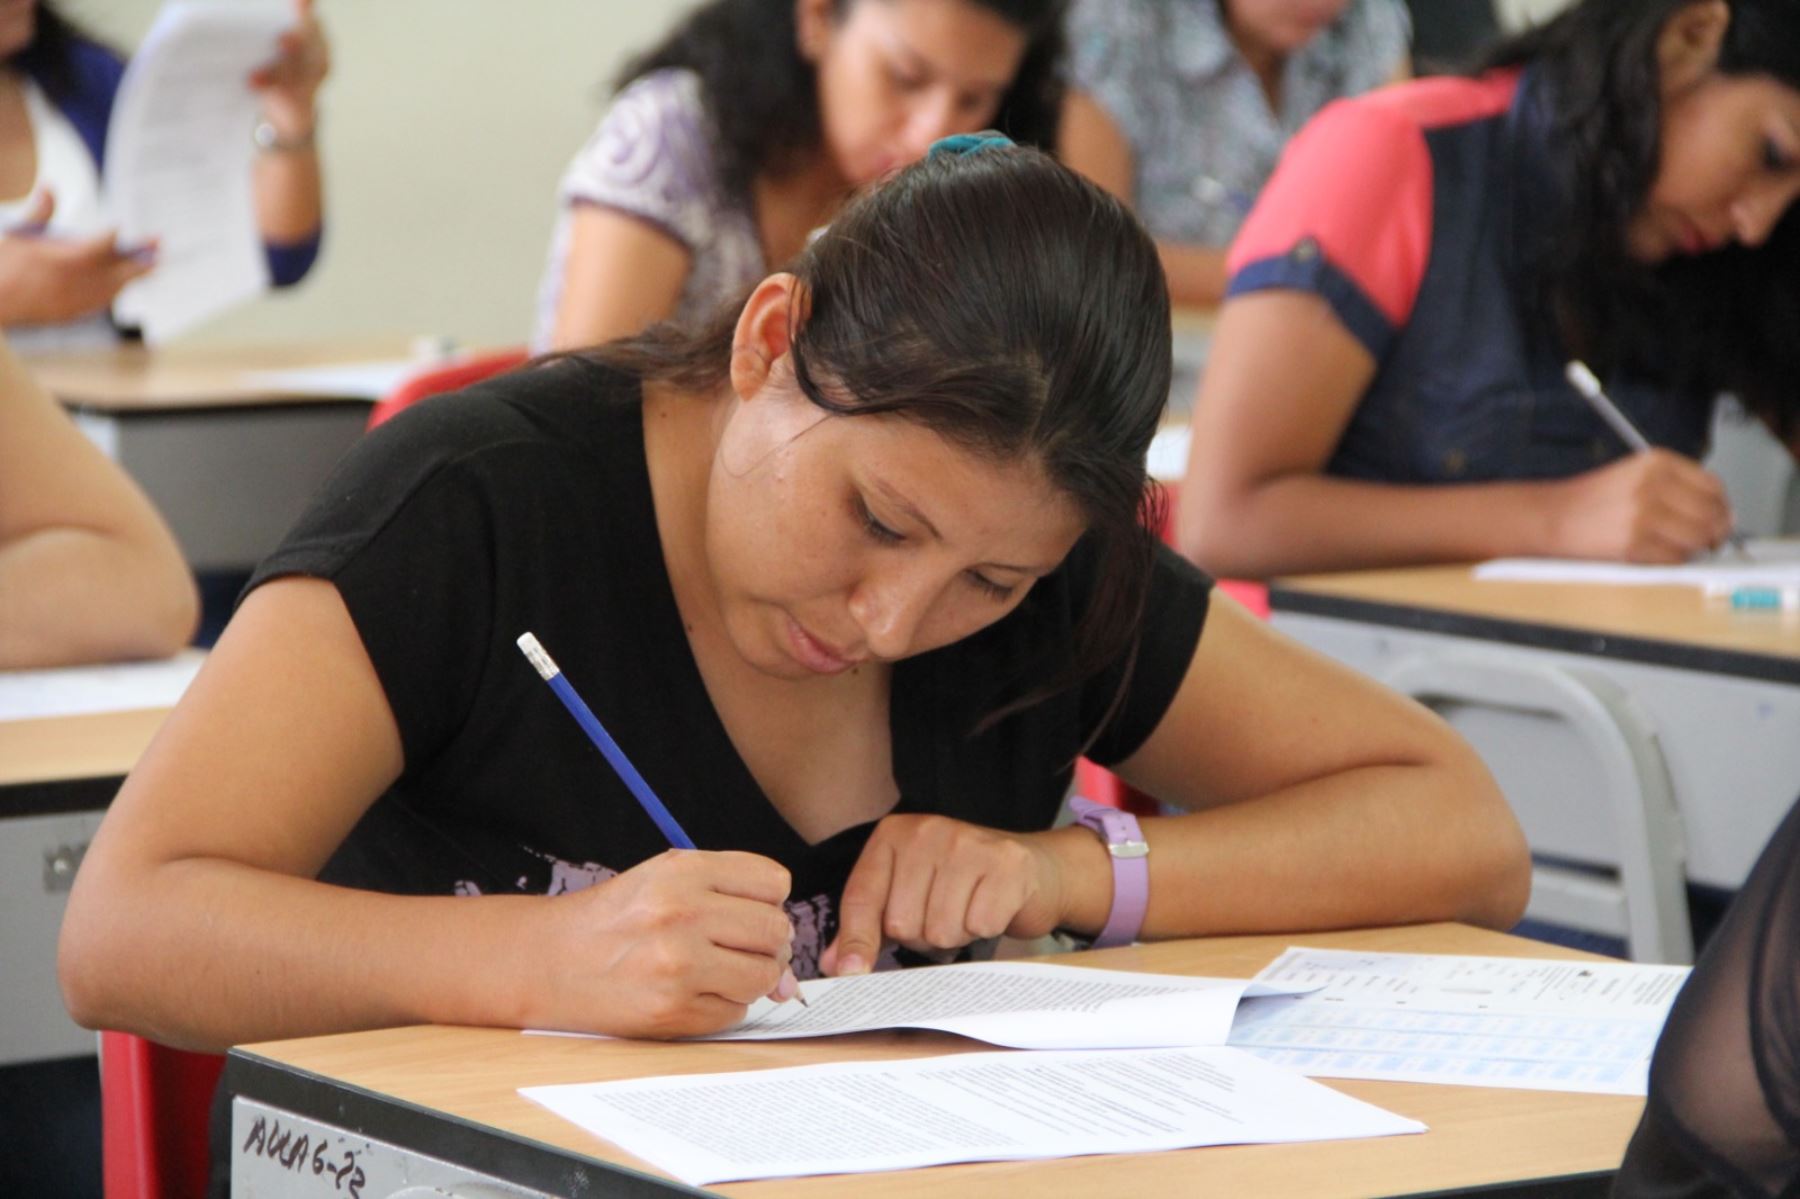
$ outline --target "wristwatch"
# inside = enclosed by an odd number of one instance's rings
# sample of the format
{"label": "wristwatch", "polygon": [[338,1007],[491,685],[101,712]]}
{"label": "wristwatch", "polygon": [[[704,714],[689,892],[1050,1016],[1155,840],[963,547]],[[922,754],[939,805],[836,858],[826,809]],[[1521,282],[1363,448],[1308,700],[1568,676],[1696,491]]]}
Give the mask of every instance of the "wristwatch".
{"label": "wristwatch", "polygon": [[1111,857],[1113,872],[1113,894],[1112,905],[1104,927],[1092,943],[1096,949],[1133,943],[1142,927],[1148,903],[1149,875],[1147,859],[1149,847],[1143,837],[1136,817],[1130,813],[1077,796],[1068,801],[1076,823],[1092,830],[1099,836]]}

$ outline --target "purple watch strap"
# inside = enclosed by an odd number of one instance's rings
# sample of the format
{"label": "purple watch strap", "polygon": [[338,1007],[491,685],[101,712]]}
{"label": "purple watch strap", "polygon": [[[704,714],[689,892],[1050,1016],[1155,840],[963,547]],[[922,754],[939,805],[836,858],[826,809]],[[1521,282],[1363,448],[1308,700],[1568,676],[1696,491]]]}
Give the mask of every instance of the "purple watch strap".
{"label": "purple watch strap", "polygon": [[1070,799],[1070,807],[1076,816],[1076,823],[1095,831],[1106,846],[1111,858],[1113,877],[1112,905],[1104,927],[1091,944],[1097,949],[1132,943],[1140,932],[1147,909],[1149,888],[1148,848],[1135,815],[1077,796]]}

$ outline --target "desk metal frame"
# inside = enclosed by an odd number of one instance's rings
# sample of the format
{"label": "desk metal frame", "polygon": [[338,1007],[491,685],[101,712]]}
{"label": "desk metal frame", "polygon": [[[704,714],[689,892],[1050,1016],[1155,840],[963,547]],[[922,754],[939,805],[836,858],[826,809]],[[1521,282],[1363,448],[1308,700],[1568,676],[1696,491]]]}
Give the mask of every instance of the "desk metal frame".
{"label": "desk metal frame", "polygon": [[[1611,809],[1593,798],[1609,793],[1604,761],[1613,750],[1594,730],[1502,702],[1474,703],[1491,677],[1536,672],[1576,681],[1597,695],[1616,695],[1616,739],[1658,759],[1644,768],[1644,794],[1652,795],[1657,772],[1664,772],[1674,804],[1669,821],[1650,811],[1650,850],[1661,870],[1674,861],[1692,881],[1733,890],[1740,885],[1800,788],[1800,658],[1439,609],[1424,599],[1414,606],[1277,583],[1271,590],[1272,622],[1279,630],[1365,673],[1417,695],[1406,675],[1424,668],[1451,682],[1452,701],[1440,709],[1479,749],[1527,827],[1534,851],[1577,862],[1619,867],[1622,847]],[[1644,955],[1679,959],[1674,952]]]}

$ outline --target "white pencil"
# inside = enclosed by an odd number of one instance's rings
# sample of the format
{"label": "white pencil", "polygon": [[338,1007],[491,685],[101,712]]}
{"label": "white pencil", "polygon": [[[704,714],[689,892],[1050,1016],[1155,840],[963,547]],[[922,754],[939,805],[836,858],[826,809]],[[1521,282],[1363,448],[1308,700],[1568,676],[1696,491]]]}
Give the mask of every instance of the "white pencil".
{"label": "white pencil", "polygon": [[[1606,394],[1598,378],[1586,364],[1579,360],[1572,360],[1565,366],[1565,376],[1576,391],[1634,453],[1645,453],[1653,448],[1647,439]],[[1746,558],[1751,556],[1743,535],[1733,528],[1726,536],[1727,543],[1739,554]]]}

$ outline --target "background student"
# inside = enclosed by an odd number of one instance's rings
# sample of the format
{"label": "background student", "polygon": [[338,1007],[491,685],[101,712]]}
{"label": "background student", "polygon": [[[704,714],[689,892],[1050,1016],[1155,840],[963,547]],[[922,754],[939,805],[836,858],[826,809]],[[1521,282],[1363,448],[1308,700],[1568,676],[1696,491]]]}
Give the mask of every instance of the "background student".
{"label": "background student", "polygon": [[194,584],[171,532],[136,485],[74,426],[56,403],[0,341],[0,670],[167,656],[187,644],[197,621],[198,603]]}
{"label": "background student", "polygon": [[1050,145],[1060,93],[1060,0],[710,0],[685,19],[663,43],[626,66],[613,104],[564,176],[533,342],[539,349],[584,347],[637,331],[663,318],[700,318],[792,257],[853,189],[914,160],[941,136],[996,126],[1022,143]]}
{"label": "background student", "polygon": [[1132,205],[1156,239],[1175,303],[1216,305],[1225,295],[1225,251],[1274,168],[1288,139],[1326,104],[1407,75],[1409,16],[1398,0],[1074,0],[1068,22],[1071,88],[1066,97],[1059,137],[1059,157]]}
{"label": "background student", "polygon": [[[109,227],[99,186],[107,126],[125,65],[115,53],[85,36],[45,0],[29,0],[0,9],[0,52],[8,68],[0,73],[0,254],[0,327],[59,325],[88,318],[104,328],[104,313],[125,283],[154,268],[154,247],[120,246]],[[253,181],[257,223],[265,241],[272,279],[280,287],[304,277],[318,252],[322,215],[319,163],[314,146],[316,93],[329,68],[328,50],[310,0],[295,0],[296,23],[280,40],[276,57],[247,81],[262,96],[262,122],[254,132],[259,148]]]}
{"label": "background student", "polygon": [[[1791,333],[1800,302],[1800,224],[1791,213],[1800,185],[1800,7],[1787,0],[1589,0],[1500,49],[1488,75],[1422,81],[1334,106],[1298,137],[1232,251],[1234,274],[1197,402],[1179,525],[1183,549],[1213,571],[1244,576],[1528,554],[1671,562],[1719,544],[1733,523],[1721,482],[1698,465],[1718,393],[1733,391],[1790,446],[1800,434],[1800,342]],[[1568,360],[1582,358],[1604,379],[1611,397],[1656,449],[1634,455],[1564,379]]]}
{"label": "background student", "polygon": [[[1002,933],[1095,932],[1116,916],[1126,938],[1459,918],[1505,927],[1523,906],[1529,863],[1509,810],[1472,752],[1426,710],[1288,642],[1223,599],[1146,528],[1144,458],[1167,392],[1167,293],[1151,242],[1120,204],[1038,152],[975,140],[941,151],[848,206],[793,263],[699,329],[662,328],[411,409],[361,442],[285,546],[267,561],[206,666],[120,793],[85,859],[64,924],[60,976],[75,1017],[189,1047],[415,1021],[538,1026],[664,1037],[726,1026],[783,978],[891,964],[886,946],[952,949]],[[1088,827],[1050,829],[1080,751],[1194,812],[1145,822],[1150,877],[1141,907],[1114,913],[1112,859]],[[674,854],[513,644],[533,630],[702,849]]]}

